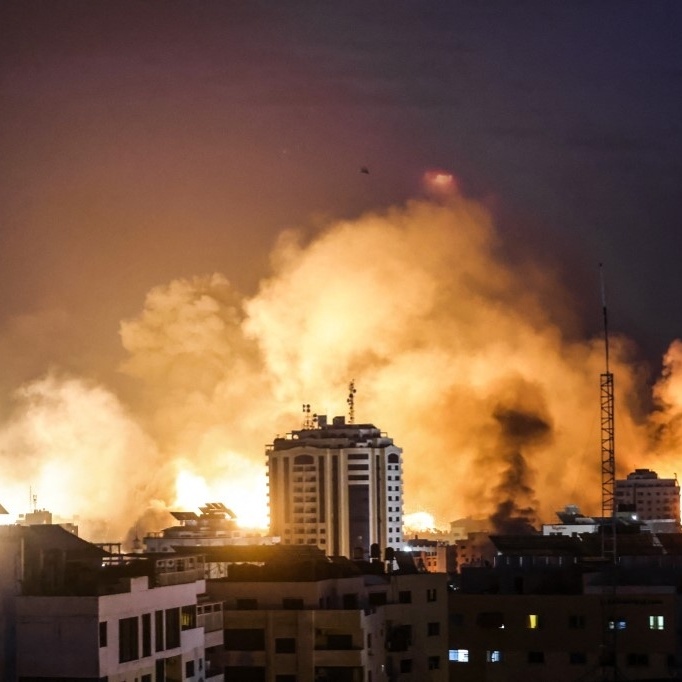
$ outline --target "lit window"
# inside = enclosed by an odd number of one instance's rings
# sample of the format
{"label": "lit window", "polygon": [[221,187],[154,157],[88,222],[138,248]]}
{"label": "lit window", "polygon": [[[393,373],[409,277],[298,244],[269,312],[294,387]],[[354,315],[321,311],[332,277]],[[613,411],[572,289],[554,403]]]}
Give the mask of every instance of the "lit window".
{"label": "lit window", "polygon": [[498,663],[502,661],[502,652],[499,650],[488,650],[486,653],[486,661],[490,663]]}
{"label": "lit window", "polygon": [[649,616],[649,630],[664,630],[664,616],[660,615],[654,616]]}
{"label": "lit window", "polygon": [[536,614],[529,614],[527,617],[527,628],[532,629],[538,629],[540,626],[540,616]]}
{"label": "lit window", "polygon": [[608,621],[608,629],[613,630],[624,630],[627,626],[627,621],[623,618],[618,617]]}
{"label": "lit window", "polygon": [[450,649],[449,652],[449,661],[458,662],[469,662],[469,649]]}

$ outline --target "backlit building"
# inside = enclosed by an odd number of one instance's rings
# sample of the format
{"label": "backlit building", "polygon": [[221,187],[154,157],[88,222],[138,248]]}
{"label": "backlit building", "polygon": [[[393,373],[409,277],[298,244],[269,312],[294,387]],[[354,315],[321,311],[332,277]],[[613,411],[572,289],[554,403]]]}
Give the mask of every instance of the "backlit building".
{"label": "backlit building", "polygon": [[402,450],[385,434],[372,424],[346,423],[345,417],[335,417],[329,425],[325,416],[319,416],[315,423],[276,439],[266,450],[269,482],[271,534],[282,538],[282,544],[315,544],[329,555],[368,559],[372,551],[377,559],[388,548],[398,548],[402,542]]}

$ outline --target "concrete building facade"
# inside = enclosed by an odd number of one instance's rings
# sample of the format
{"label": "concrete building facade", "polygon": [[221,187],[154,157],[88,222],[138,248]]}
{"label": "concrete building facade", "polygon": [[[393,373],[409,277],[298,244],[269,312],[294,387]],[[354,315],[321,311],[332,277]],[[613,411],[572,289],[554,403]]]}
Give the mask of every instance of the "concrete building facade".
{"label": "concrete building facade", "polygon": [[616,479],[615,484],[615,502],[619,511],[629,510],[635,513],[639,520],[647,524],[655,524],[653,529],[659,532],[664,531],[667,521],[671,531],[678,531],[680,524],[680,487],[676,478],[668,479],[659,478],[657,473],[648,469],[636,469],[624,479]]}
{"label": "concrete building facade", "polygon": [[406,575],[376,573],[330,577],[328,572],[339,573],[338,565],[327,565],[327,571],[322,564],[310,570],[306,579],[273,580],[271,576],[260,581],[245,573],[232,579],[210,581],[207,588],[212,599],[224,602],[225,625],[223,649],[207,655],[213,669],[223,668],[225,680],[240,682],[276,681],[281,682],[365,682],[425,680],[447,680],[447,583],[445,575],[425,573]]}
{"label": "concrete building facade", "polygon": [[317,425],[292,432],[283,438],[277,438],[266,449],[269,484],[271,534],[280,537],[283,544],[313,544],[324,550],[327,555],[361,559],[368,559],[372,551],[384,553],[387,548],[399,549],[403,539],[402,531],[403,513],[402,450],[373,424],[347,424],[344,417],[335,417],[330,425],[324,417],[318,417]]}

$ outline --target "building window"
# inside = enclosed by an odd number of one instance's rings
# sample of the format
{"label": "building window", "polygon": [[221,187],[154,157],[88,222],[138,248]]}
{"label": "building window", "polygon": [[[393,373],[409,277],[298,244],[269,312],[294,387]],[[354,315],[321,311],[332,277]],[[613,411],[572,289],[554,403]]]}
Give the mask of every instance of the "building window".
{"label": "building window", "polygon": [[258,609],[258,603],[256,599],[247,598],[249,599],[236,599],[236,606],[237,610],[254,610]]}
{"label": "building window", "polygon": [[155,612],[155,649],[157,653],[164,650],[165,637],[164,636],[164,612],[160,610]]}
{"label": "building window", "polygon": [[585,652],[569,652],[569,665],[586,665],[587,661],[587,657]]}
{"label": "building window", "polygon": [[468,663],[469,659],[469,649],[450,649],[448,653],[448,657],[449,661],[461,663]]}
{"label": "building window", "polygon": [[282,608],[290,610],[301,610],[304,608],[304,604],[303,599],[299,598],[284,598],[282,601]]}
{"label": "building window", "polygon": [[428,622],[427,625],[427,636],[436,636],[440,635],[440,622]]}
{"label": "building window", "polygon": [[649,616],[649,630],[664,630],[664,616],[660,615],[656,616]]}
{"label": "building window", "polygon": [[400,672],[403,673],[408,673],[412,672],[412,659],[402,659],[400,662]]}
{"label": "building window", "polygon": [[138,629],[138,617],[119,619],[119,663],[132,661],[139,658]]}
{"label": "building window", "polygon": [[498,663],[502,662],[502,652],[499,650],[488,650],[486,653],[486,661],[489,663]]}
{"label": "building window", "polygon": [[529,651],[527,659],[529,664],[544,664],[544,651]]}
{"label": "building window", "polygon": [[608,623],[608,630],[622,630],[626,629],[627,625],[627,620],[621,617],[617,617],[609,620]]}
{"label": "building window", "polygon": [[193,677],[195,674],[195,662],[192,660],[188,661],[186,661],[185,666],[185,676],[186,678]]}
{"label": "building window", "polygon": [[438,670],[440,667],[440,657],[438,656],[429,656],[428,659],[428,669],[431,670]]}
{"label": "building window", "polygon": [[291,654],[296,652],[296,642],[295,638],[275,638],[275,653],[282,653]]}
{"label": "building window", "polygon": [[411,591],[399,591],[398,598],[399,603],[407,604],[411,603]]}
{"label": "building window", "polygon": [[286,674],[278,674],[276,675],[275,676],[275,682],[297,682],[297,677],[296,675]]}
{"label": "building window", "polygon": [[180,646],[180,608],[176,607],[165,611],[165,645],[166,649],[176,648]]}
{"label": "building window", "polygon": [[477,615],[476,624],[480,627],[486,629],[504,629],[504,614],[501,612],[482,612]]}
{"label": "building window", "polygon": [[568,627],[572,629],[585,629],[585,616],[581,614],[573,614],[569,616],[568,623]]}
{"label": "building window", "polygon": [[647,653],[628,653],[626,660],[628,666],[639,667],[645,667],[649,665],[649,657]]}
{"label": "building window", "polygon": [[526,627],[529,629],[536,629],[540,628],[541,624],[541,617],[537,614],[528,614],[526,621]]}
{"label": "building window", "polygon": [[101,648],[107,646],[107,622],[105,621],[99,623],[99,645]]}
{"label": "building window", "polygon": [[264,629],[233,629],[224,629],[224,648],[228,651],[263,651],[265,648],[265,633]]}
{"label": "building window", "polygon": [[142,614],[142,658],[151,656],[151,613]]}
{"label": "building window", "polygon": [[426,590],[426,596],[427,602],[435,602],[437,599],[437,591],[435,588],[431,588]]}

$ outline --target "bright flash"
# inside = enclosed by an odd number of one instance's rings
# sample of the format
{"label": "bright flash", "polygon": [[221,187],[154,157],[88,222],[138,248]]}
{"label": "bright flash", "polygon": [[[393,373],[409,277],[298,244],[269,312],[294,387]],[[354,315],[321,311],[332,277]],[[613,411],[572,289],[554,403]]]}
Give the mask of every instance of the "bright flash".
{"label": "bright flash", "polygon": [[423,183],[426,190],[431,193],[440,195],[453,193],[457,188],[457,183],[455,177],[449,172],[437,170],[426,171],[423,177]]}

